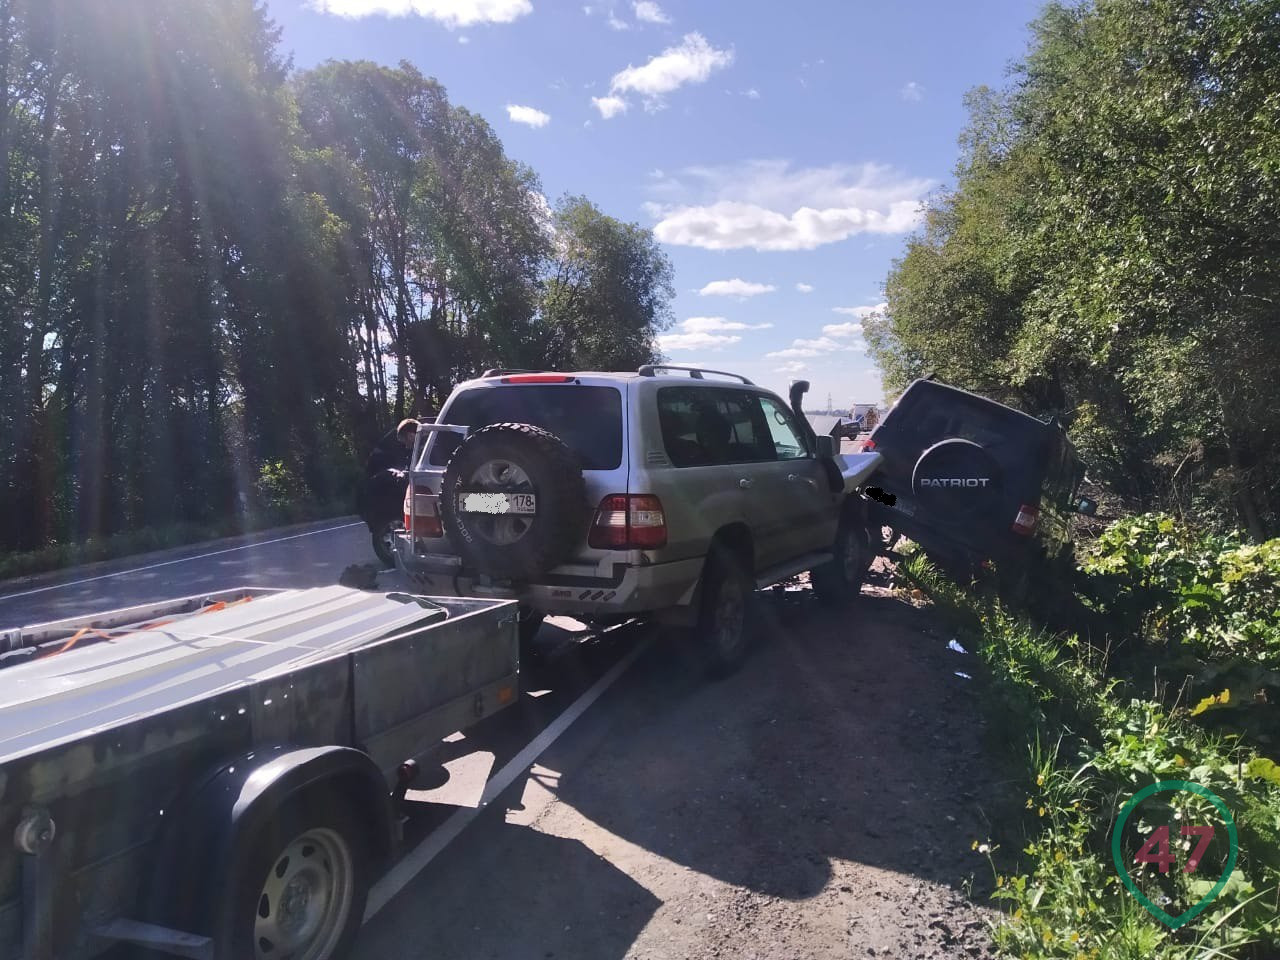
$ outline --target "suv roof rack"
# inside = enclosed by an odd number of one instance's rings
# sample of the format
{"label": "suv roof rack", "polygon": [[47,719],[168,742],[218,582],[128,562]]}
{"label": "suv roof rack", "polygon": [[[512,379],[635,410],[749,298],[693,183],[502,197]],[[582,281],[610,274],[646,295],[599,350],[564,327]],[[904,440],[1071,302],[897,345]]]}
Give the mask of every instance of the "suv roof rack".
{"label": "suv roof rack", "polygon": [[513,374],[528,374],[545,372],[541,370],[523,369],[515,369],[493,368],[484,371],[479,378],[488,378]]}
{"label": "suv roof rack", "polygon": [[658,371],[668,371],[673,370],[689,372],[692,379],[703,379],[705,374],[712,374],[734,378],[747,385],[754,385],[752,381],[741,375],[724,371],[712,370],[686,366],[659,364],[647,364],[640,367],[637,372],[640,376],[652,377],[656,376]]}

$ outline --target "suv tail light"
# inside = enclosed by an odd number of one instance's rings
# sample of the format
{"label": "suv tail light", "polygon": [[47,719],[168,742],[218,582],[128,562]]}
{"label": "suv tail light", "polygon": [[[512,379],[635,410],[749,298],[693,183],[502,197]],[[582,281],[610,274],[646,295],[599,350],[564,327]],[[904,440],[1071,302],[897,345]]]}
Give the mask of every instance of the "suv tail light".
{"label": "suv tail light", "polygon": [[1037,527],[1039,516],[1039,509],[1035,506],[1023,504],[1021,505],[1012,525],[1012,531],[1022,535],[1032,535]]}
{"label": "suv tail light", "polygon": [[429,494],[415,493],[411,485],[404,499],[404,524],[406,530],[412,530],[415,537],[426,538],[443,538],[443,528],[434,497]]}
{"label": "suv tail light", "polygon": [[588,540],[589,546],[598,549],[657,549],[667,543],[667,529],[662,506],[657,496],[614,494],[605,497],[597,509]]}

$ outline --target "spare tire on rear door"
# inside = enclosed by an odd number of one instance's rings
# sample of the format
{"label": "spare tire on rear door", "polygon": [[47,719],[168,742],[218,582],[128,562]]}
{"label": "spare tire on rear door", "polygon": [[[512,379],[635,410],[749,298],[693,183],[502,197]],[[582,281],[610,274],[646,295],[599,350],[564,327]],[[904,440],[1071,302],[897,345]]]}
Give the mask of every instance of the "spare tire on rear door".
{"label": "spare tire on rear door", "polygon": [[589,518],[584,479],[579,461],[569,447],[555,435],[531,424],[497,423],[483,427],[468,436],[452,454],[445,471],[441,495],[441,510],[444,529],[466,564],[478,572],[499,579],[527,580],[540,576],[566,559],[584,536]]}
{"label": "spare tire on rear door", "polygon": [[931,520],[947,523],[959,523],[979,517],[994,515],[999,509],[1003,494],[1002,475],[996,459],[981,446],[973,441],[955,438],[938,442],[924,451],[915,465],[912,478],[913,493],[922,510],[927,510]]}

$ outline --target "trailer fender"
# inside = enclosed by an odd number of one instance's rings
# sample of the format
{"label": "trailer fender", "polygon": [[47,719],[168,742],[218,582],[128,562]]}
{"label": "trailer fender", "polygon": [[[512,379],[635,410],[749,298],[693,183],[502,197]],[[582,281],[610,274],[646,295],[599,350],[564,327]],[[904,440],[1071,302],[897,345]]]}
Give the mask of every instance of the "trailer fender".
{"label": "trailer fender", "polygon": [[329,746],[256,751],[224,764],[200,781],[163,819],[150,902],[154,909],[148,912],[169,922],[187,925],[198,919],[209,895],[223,877],[232,876],[249,850],[246,842],[257,835],[284,803],[304,795],[335,801],[356,816],[375,870],[386,863],[396,847],[397,825],[391,796],[381,772],[365,753],[348,747]]}

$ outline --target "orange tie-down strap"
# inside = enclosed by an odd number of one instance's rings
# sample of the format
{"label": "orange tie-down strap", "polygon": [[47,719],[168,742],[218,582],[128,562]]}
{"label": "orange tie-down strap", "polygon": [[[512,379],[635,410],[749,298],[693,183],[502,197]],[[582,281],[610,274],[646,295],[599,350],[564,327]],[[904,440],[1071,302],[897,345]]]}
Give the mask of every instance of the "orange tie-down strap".
{"label": "orange tie-down strap", "polygon": [[[34,659],[46,659],[65,652],[73,647],[86,636],[95,636],[105,640],[109,640],[148,630],[156,629],[172,624],[176,620],[154,621],[125,630],[103,630],[91,627],[82,628],[70,637],[59,649],[38,656]],[[223,610],[249,602],[253,596],[247,596],[235,601],[219,601],[202,608],[194,614],[198,615]]]}

